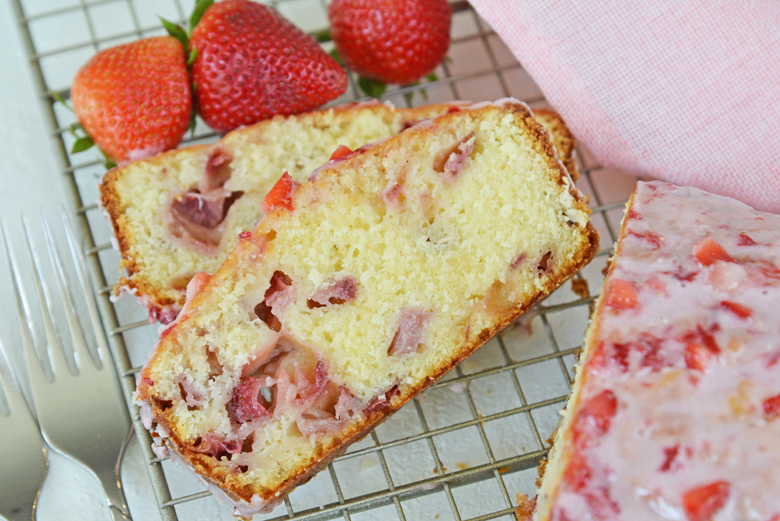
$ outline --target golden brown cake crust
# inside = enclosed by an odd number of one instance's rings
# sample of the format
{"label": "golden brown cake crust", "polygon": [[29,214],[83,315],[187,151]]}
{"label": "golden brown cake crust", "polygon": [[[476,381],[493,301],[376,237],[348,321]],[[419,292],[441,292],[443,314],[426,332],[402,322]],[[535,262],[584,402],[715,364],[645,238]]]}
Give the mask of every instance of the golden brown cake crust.
{"label": "golden brown cake crust", "polygon": [[[167,433],[176,452],[202,476],[219,484],[232,498],[250,501],[254,494],[258,494],[266,501],[273,501],[282,497],[296,486],[307,481],[343,451],[349,443],[365,436],[369,431],[420,392],[431,385],[457,364],[486,342],[530,307],[590,261],[598,250],[598,234],[591,224],[587,223],[585,230],[588,240],[587,246],[575,259],[558,267],[558,276],[551,278],[529,298],[502,313],[486,328],[458,347],[447,361],[439,366],[426,380],[414,385],[403,386],[398,394],[392,397],[386,409],[371,411],[366,416],[353,419],[348,430],[339,436],[327,439],[317,457],[308,464],[300,467],[279,486],[272,490],[252,490],[232,482],[224,468],[212,464],[208,458],[189,449],[164,407],[150,394],[151,370],[159,358],[167,356],[167,352],[184,349],[179,343],[179,334],[190,326],[189,311],[182,312],[176,325],[161,341],[139,379],[138,398],[150,403],[154,419]],[[207,305],[216,298],[218,288],[231,282],[236,272],[260,247],[264,237],[273,232],[276,220],[283,219],[285,210],[274,210],[260,222],[248,240],[241,241],[204,288],[195,295],[191,302],[192,310]],[[583,197],[574,186],[568,173],[556,158],[556,153],[547,133],[525,106],[511,103],[508,109],[519,122],[521,127],[532,135],[535,149],[546,161],[550,170],[557,172],[557,183],[574,197],[578,210],[589,213]],[[338,170],[326,168],[319,173],[316,179],[292,194],[292,206],[296,208],[304,190],[316,190],[316,186],[330,182],[329,178],[338,176]],[[381,150],[392,148],[400,137],[395,136],[363,153],[358,153],[344,161],[357,169],[372,154],[381,154]],[[429,131],[424,127],[412,127],[404,133],[406,139],[414,139],[414,135]],[[436,120],[443,125],[456,116],[447,114]],[[262,245],[269,256],[275,246],[274,242]],[[480,110],[500,110],[490,106]]]}
{"label": "golden brown cake crust", "polygon": [[557,150],[559,158],[566,168],[575,183],[579,177],[579,172],[574,155],[577,142],[575,138],[561,116],[556,112],[550,109],[544,108],[535,108],[533,111],[538,120],[551,132],[555,146]]}

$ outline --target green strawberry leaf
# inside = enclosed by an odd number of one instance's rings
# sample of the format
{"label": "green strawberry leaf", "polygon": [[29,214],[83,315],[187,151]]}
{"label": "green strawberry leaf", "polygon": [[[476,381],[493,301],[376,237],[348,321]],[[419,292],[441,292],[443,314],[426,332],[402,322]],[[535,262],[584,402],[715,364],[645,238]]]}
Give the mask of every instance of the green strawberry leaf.
{"label": "green strawberry leaf", "polygon": [[190,34],[200,21],[205,12],[214,2],[214,0],[197,0],[189,21],[189,28]]}
{"label": "green strawberry leaf", "polygon": [[60,103],[66,108],[72,112],[74,112],[72,108],[62,97],[59,93],[54,91],[50,91],[50,95],[58,102]]}
{"label": "green strawberry leaf", "polygon": [[337,49],[334,48],[329,52],[330,56],[334,58],[340,65],[344,66],[344,64],[341,58],[340,54]]}
{"label": "green strawberry leaf", "polygon": [[85,132],[82,125],[77,122],[72,124],[69,127],[70,132],[73,136],[77,138],[82,137],[79,135],[80,131]]}
{"label": "green strawberry leaf", "polygon": [[168,34],[178,40],[182,45],[186,54],[188,52],[189,42],[189,38],[187,32],[179,25],[171,22],[161,17],[159,17]]}
{"label": "green strawberry leaf", "polygon": [[434,72],[428,73],[425,77],[427,80],[432,82],[438,80],[438,75]]}
{"label": "green strawberry leaf", "polygon": [[71,153],[78,153],[87,150],[93,146],[94,142],[91,137],[87,136],[83,136],[85,137],[80,137],[75,141],[71,150]]}
{"label": "green strawberry leaf", "polygon": [[321,30],[314,33],[313,36],[317,42],[321,43],[326,42],[332,41],[331,29],[327,28],[322,30]]}
{"label": "green strawberry leaf", "polygon": [[104,158],[104,159],[103,163],[106,169],[109,170],[117,166],[117,163],[113,160],[101,149],[99,149],[102,154]]}
{"label": "green strawberry leaf", "polygon": [[187,67],[190,68],[194,62],[196,57],[198,53],[198,49],[194,48],[190,54],[187,60]]}
{"label": "green strawberry leaf", "polygon": [[196,112],[194,108],[195,107],[193,107],[190,114],[190,118],[188,127],[188,131],[192,132],[191,133],[191,135],[194,139],[195,134],[196,120]]}
{"label": "green strawberry leaf", "polygon": [[375,98],[379,98],[387,89],[387,85],[383,82],[362,77],[363,76],[358,76],[358,84],[361,90],[366,94],[370,96]]}

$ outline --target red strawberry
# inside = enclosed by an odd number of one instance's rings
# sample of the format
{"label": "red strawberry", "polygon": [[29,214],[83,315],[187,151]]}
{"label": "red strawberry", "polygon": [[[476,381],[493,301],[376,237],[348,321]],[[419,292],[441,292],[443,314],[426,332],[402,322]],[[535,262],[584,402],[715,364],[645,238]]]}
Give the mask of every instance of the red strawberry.
{"label": "red strawberry", "polygon": [[565,471],[564,478],[565,482],[569,484],[575,492],[580,492],[585,488],[592,477],[592,472],[584,456],[579,452],[574,452],[568,466]]}
{"label": "red strawberry", "polygon": [[753,313],[751,308],[737,303],[732,301],[722,301],[720,305],[721,307],[730,311],[740,318],[744,318],[743,319],[751,317]]}
{"label": "red strawberry", "polygon": [[712,351],[702,344],[698,342],[688,342],[684,355],[686,367],[693,370],[704,371],[709,365],[712,359],[716,355]]}
{"label": "red strawberry", "polygon": [[780,395],[779,395],[766,399],[763,403],[763,410],[765,419],[768,421],[772,420],[776,417],[780,416]]}
{"label": "red strawberry", "polygon": [[333,161],[350,155],[354,153],[349,147],[340,144],[330,157],[330,160]]}
{"label": "red strawberry", "polygon": [[277,114],[289,115],[314,109],[344,93],[347,86],[346,73],[337,62],[321,49],[317,42],[271,8],[246,0],[227,0],[210,6],[190,35],[190,52],[195,55],[192,70],[197,112],[211,128],[222,133],[269,118]]}
{"label": "red strawberry", "polygon": [[364,77],[388,83],[408,84],[416,81],[434,69],[443,59],[449,46],[450,34],[451,10],[447,0],[335,0],[329,5],[328,13],[331,25],[331,34],[337,50],[346,66]]}
{"label": "red strawberry", "polygon": [[175,39],[168,36],[145,39],[101,51],[79,70],[72,85],[71,96],[74,110],[81,124],[92,139],[110,158],[119,161],[140,159],[177,147],[189,125],[191,108],[191,93],[183,46]]}
{"label": "red strawberry", "polygon": [[607,293],[605,297],[605,305],[611,307],[618,309],[623,309],[634,308],[639,305],[636,290],[631,282],[618,278],[612,280],[607,289]]}
{"label": "red strawberry", "polygon": [[716,241],[710,238],[708,238],[701,241],[695,245],[693,253],[695,258],[698,260],[701,265],[708,266],[719,260],[730,262],[734,260],[728,254],[722,246]]}
{"label": "red strawberry", "polygon": [[285,208],[288,210],[293,210],[291,199],[293,191],[299,186],[286,171],[285,172],[267,194],[261,206],[264,213],[269,213],[276,208]]}
{"label": "red strawberry", "polygon": [[618,411],[619,404],[616,395],[610,390],[604,390],[583,402],[574,420],[573,437],[575,448],[581,450],[591,445],[610,429],[612,422]]}
{"label": "red strawberry", "polygon": [[726,481],[719,481],[688,490],[683,494],[682,503],[686,516],[689,521],[710,521],[713,517],[726,503],[730,494],[731,484]]}

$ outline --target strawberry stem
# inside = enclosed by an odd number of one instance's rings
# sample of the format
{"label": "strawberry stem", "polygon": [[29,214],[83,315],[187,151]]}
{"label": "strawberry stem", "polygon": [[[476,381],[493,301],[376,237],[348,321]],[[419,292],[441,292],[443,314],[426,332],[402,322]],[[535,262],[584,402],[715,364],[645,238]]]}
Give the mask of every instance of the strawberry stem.
{"label": "strawberry stem", "polygon": [[194,107],[193,107],[190,113],[190,118],[188,127],[188,131],[192,132],[191,133],[191,135],[194,139],[195,134],[196,120],[196,111]]}
{"label": "strawberry stem", "polygon": [[328,28],[316,32],[312,35],[318,43],[328,42],[332,40],[331,30]]}
{"label": "strawberry stem", "polygon": [[200,21],[203,15],[208,8],[213,4],[214,0],[197,0],[189,21],[189,33],[191,33]]}
{"label": "strawberry stem", "polygon": [[60,103],[71,112],[74,112],[73,108],[65,101],[59,93],[54,91],[50,91],[50,95],[58,102]]}
{"label": "strawberry stem", "polygon": [[387,89],[387,85],[383,82],[359,76],[358,79],[358,84],[361,90],[366,94],[370,96],[375,98],[379,98]]}
{"label": "strawberry stem", "polygon": [[113,160],[101,149],[99,149],[104,158],[104,159],[103,163],[106,169],[109,170],[117,166],[117,163]]}
{"label": "strawberry stem", "polygon": [[87,150],[93,146],[94,146],[94,142],[91,137],[87,136],[80,137],[75,141],[71,150],[71,153],[78,153]]}
{"label": "strawberry stem", "polygon": [[159,17],[168,34],[178,40],[182,45],[184,49],[186,55],[188,55],[189,41],[189,36],[187,32],[179,25],[171,22],[161,17]]}
{"label": "strawberry stem", "polygon": [[187,67],[190,68],[194,62],[195,59],[198,53],[198,49],[194,48],[190,54],[187,60]]}
{"label": "strawberry stem", "polygon": [[[190,52],[190,47],[189,42],[192,32],[198,24],[207,10],[214,2],[214,0],[196,0],[194,8],[190,16],[189,23],[189,30],[185,32],[184,28],[160,17],[160,19],[169,34],[180,42],[184,49],[187,69],[191,72],[192,66],[198,54],[198,48],[193,48]],[[192,81],[192,93],[193,91],[192,107],[188,129],[194,138],[195,133],[196,119],[196,108],[194,104],[194,93],[196,89],[196,85]]]}

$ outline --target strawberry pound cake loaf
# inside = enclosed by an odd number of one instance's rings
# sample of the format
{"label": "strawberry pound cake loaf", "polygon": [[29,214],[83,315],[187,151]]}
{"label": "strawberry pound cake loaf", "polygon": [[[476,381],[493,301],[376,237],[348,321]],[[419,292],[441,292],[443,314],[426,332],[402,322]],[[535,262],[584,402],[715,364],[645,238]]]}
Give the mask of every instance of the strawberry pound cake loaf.
{"label": "strawberry pound cake loaf", "polygon": [[534,520],[574,521],[597,520],[780,521],[780,251],[780,216],[757,212],[735,200],[662,182],[638,183],[624,218],[619,242],[587,336],[573,392],[554,440],[537,501]]}
{"label": "strawberry pound cake loaf", "polygon": [[558,160],[549,137],[525,105],[515,100],[456,108],[378,143],[353,152],[343,147],[301,187],[285,174],[262,203],[266,214],[254,231],[241,233],[237,245],[213,276],[195,275],[188,288],[189,299],[176,321],[164,331],[150,361],[139,375],[137,393],[144,421],[156,440],[158,450],[186,463],[234,503],[238,516],[272,509],[296,485],[304,482],[357,439],[454,366],[589,261],[599,245],[583,198]]}

